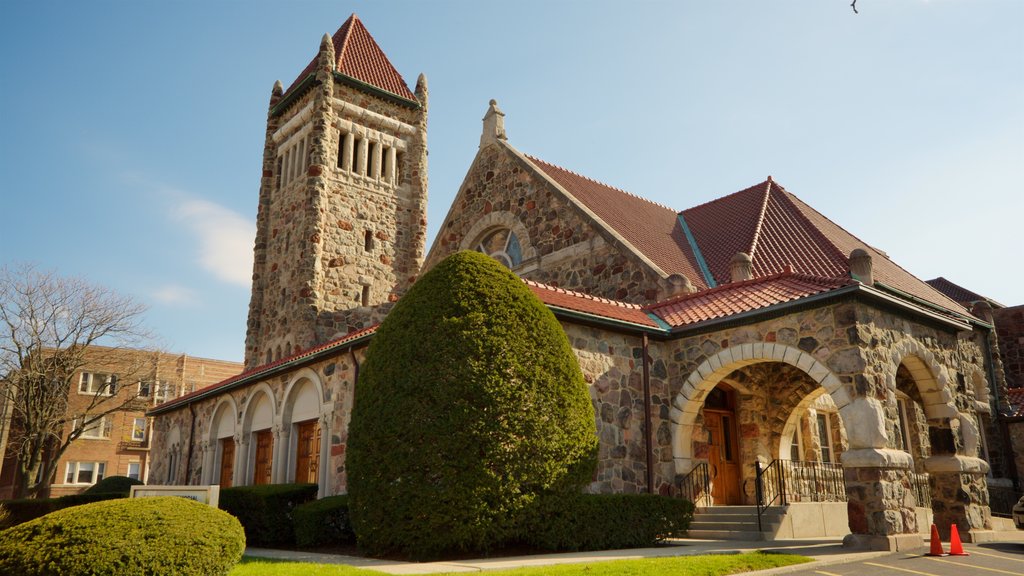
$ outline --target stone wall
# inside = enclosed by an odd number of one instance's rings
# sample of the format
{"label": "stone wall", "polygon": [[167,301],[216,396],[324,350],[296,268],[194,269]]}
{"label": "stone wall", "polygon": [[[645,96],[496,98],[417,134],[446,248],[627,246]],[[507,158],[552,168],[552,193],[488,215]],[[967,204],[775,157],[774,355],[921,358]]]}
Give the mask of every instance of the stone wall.
{"label": "stone wall", "polygon": [[257,223],[253,281],[246,345],[246,366],[251,368],[308,348],[368,323],[374,306],[394,300],[414,281],[422,264],[425,244],[427,171],[426,148],[427,89],[423,76],[417,86],[418,106],[353,88],[333,77],[333,47],[329,41],[322,44],[316,83],[284,110],[275,110],[281,101],[280,86],[275,87],[268,119]]}
{"label": "stone wall", "polygon": [[[275,455],[281,450],[281,460],[275,459],[274,482],[286,482],[286,452],[292,448],[285,446],[288,434],[287,414],[289,403],[286,394],[290,387],[305,380],[315,383],[322,392],[321,425],[326,427],[324,436],[327,440],[327,461],[321,461],[322,495],[344,493],[346,485],[345,459],[348,425],[354,398],[354,384],[358,364],[362,362],[366,351],[364,346],[353,353],[344,349],[331,357],[192,404],[156,417],[150,484],[184,484],[217,483],[219,470],[203,470],[215,461],[216,440],[211,433],[215,412],[222,403],[230,402],[234,418],[234,437],[236,444],[236,468],[246,469],[252,457],[242,446],[249,441],[245,429],[246,413],[251,401],[260,394],[269,393],[274,407]],[[174,449],[178,453],[176,470],[172,473],[168,469]],[[247,468],[249,477],[240,479],[240,484],[251,484],[251,468]],[[190,440],[193,411],[195,415],[195,438]],[[191,443],[191,460],[188,447]]]}
{"label": "stone wall", "polygon": [[[474,249],[484,233],[500,225],[515,230],[523,249],[524,259],[521,265],[512,269],[520,276],[543,283],[607,298],[636,303],[653,301],[664,295],[664,280],[633,254],[615,241],[531,166],[505,143],[499,142],[484,147],[477,156],[428,256],[426,267],[431,267],[448,255],[461,249]],[[481,230],[478,223],[485,220],[495,225]]]}
{"label": "stone wall", "polygon": [[1000,353],[1007,382],[1010,387],[1024,387],[1024,305],[992,310],[997,333]]}

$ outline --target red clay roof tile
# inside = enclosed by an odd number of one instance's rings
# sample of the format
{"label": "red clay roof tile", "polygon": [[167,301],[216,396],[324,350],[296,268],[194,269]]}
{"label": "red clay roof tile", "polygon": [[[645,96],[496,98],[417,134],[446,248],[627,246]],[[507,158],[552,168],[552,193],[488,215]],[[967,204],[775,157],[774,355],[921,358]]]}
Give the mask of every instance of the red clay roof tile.
{"label": "red clay roof tile", "polygon": [[524,279],[525,283],[538,298],[547,305],[622,321],[649,327],[658,327],[657,323],[648,316],[639,305],[631,304],[603,298],[595,297],[584,293],[571,291],[556,287]]}
{"label": "red clay roof tile", "polygon": [[672,327],[682,326],[729,316],[803,298],[837,289],[855,283],[852,279],[843,277],[833,278],[820,277],[789,272],[720,286],[716,288],[678,297],[645,307],[646,311],[654,313]]}
{"label": "red clay roof tile", "polygon": [[1024,417],[1024,388],[1009,388],[1007,396],[1007,402],[1010,407],[1009,413],[1006,415],[1009,417]]}
{"label": "red clay roof tile", "polygon": [[609,227],[665,272],[669,274],[678,273],[686,277],[698,288],[707,288],[692,250],[686,239],[675,210],[594,180],[531,156],[527,156],[534,164],[592,212]]}
{"label": "red clay roof tile", "polygon": [[[385,91],[415,102],[418,100],[357,16],[354,14],[337,30],[332,39],[336,56],[335,69],[343,74]],[[316,55],[289,87],[286,93],[291,90],[315,70],[317,59]]]}
{"label": "red clay roof tile", "polygon": [[965,288],[948,280],[943,277],[927,280],[926,283],[953,300],[964,305],[972,304],[976,302],[984,301],[995,307],[1006,307],[1001,304]]}

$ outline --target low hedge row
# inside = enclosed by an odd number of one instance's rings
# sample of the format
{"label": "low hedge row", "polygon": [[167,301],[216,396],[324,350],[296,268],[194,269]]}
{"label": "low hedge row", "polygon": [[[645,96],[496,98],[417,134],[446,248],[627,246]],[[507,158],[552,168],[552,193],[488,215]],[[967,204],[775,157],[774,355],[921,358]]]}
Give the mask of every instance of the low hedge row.
{"label": "low hedge row", "polygon": [[647,494],[573,494],[541,497],[530,506],[520,518],[520,539],[522,543],[544,549],[569,551],[631,548],[651,546],[668,537],[685,533],[693,517],[694,505],[689,500]]}
{"label": "low hedge row", "polygon": [[0,533],[0,574],[17,574],[21,576],[134,576],[142,574],[164,574],[225,576],[239,560],[245,547],[243,531],[237,520],[225,512],[189,500],[176,497],[157,497],[98,502],[61,510]]}
{"label": "low hedge row", "polygon": [[8,512],[8,516],[2,528],[10,527],[30,521],[55,511],[74,506],[111,499],[126,498],[129,493],[107,493],[89,494],[83,493],[53,498],[8,500],[1,503]]}
{"label": "low hedge row", "polygon": [[317,492],[317,484],[268,484],[270,485],[246,486],[227,488],[220,491],[219,507],[236,517],[244,527],[247,543],[256,546],[287,546],[295,543],[295,533],[292,514],[295,507],[315,499]]}
{"label": "low hedge row", "polygon": [[325,498],[299,505],[293,511],[295,542],[298,547],[312,547],[355,542],[355,535],[352,528],[349,515],[348,496],[340,495]]}

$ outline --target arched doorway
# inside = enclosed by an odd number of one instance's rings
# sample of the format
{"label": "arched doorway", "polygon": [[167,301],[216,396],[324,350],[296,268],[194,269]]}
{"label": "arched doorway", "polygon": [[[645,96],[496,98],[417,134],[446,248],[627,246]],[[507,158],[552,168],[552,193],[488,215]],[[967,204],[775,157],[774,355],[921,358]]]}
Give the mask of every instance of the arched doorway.
{"label": "arched doorway", "polygon": [[713,505],[733,505],[742,503],[741,484],[741,467],[736,420],[735,391],[723,384],[719,384],[709,392],[704,404],[704,427],[707,432],[707,441],[708,467],[711,483],[711,497]]}

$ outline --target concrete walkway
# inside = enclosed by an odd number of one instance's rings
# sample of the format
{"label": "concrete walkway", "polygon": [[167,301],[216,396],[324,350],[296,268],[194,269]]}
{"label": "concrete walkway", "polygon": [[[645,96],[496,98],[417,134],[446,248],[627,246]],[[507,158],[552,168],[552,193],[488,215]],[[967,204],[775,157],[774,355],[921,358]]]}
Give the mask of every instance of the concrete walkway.
{"label": "concrete walkway", "polygon": [[651,548],[605,551],[549,554],[419,563],[297,551],[247,548],[245,554],[252,557],[262,557],[301,562],[311,562],[327,564],[343,564],[393,574],[420,574],[478,572],[489,570],[574,563],[588,563],[605,561],[710,554],[723,554],[767,550],[797,554],[811,557],[815,562],[762,571],[757,574],[777,574],[840,563],[874,558],[886,555],[891,552],[853,551],[842,547],[841,539],[828,538],[824,539],[792,540],[769,542],[680,539],[671,540],[667,545]]}

